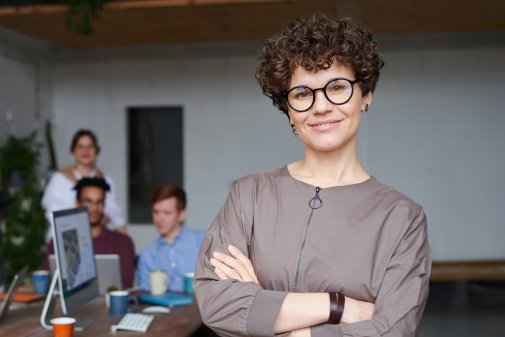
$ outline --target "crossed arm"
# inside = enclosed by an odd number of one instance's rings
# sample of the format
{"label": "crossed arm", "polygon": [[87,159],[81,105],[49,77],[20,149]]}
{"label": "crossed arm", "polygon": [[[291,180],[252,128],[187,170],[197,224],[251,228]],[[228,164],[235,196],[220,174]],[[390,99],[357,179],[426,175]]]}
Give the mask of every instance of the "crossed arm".
{"label": "crossed arm", "polygon": [[[289,332],[288,336],[311,336],[309,327],[328,322],[330,311],[330,303],[328,293],[289,293],[284,300],[274,326],[274,333],[280,333]],[[259,285],[257,277],[251,262],[241,251],[230,244],[228,248],[230,255],[218,252],[214,252],[210,262],[214,268],[215,273],[221,280],[232,279],[238,280],[242,282],[251,282]],[[341,321],[343,323],[351,323],[371,319],[375,306],[373,303],[365,302],[346,297],[345,306]]]}

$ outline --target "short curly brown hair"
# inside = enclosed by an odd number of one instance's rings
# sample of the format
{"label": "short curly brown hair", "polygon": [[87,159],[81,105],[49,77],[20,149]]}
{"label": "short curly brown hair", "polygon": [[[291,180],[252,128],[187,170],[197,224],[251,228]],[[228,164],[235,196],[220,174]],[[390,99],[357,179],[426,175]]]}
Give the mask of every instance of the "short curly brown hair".
{"label": "short curly brown hair", "polygon": [[374,91],[380,74],[380,70],[384,64],[376,42],[371,34],[363,27],[348,17],[338,20],[330,19],[319,13],[305,19],[297,19],[290,23],[277,35],[265,41],[262,46],[256,72],[256,77],[265,95],[271,98],[274,105],[289,117],[287,103],[282,93],[286,91],[289,80],[296,69],[300,66],[309,71],[315,71],[329,68],[335,59],[343,65],[351,67],[364,95]]}

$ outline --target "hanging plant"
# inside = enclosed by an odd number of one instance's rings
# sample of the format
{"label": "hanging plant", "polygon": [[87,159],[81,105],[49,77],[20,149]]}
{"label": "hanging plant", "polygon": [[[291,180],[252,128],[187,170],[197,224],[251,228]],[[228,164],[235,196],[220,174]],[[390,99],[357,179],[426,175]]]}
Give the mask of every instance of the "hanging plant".
{"label": "hanging plant", "polygon": [[113,0],[60,0],[63,2],[68,4],[68,8],[64,15],[67,28],[70,32],[83,35],[89,35],[93,33],[93,29],[91,25],[91,20],[94,18],[98,18],[100,11],[102,11],[105,4]]}

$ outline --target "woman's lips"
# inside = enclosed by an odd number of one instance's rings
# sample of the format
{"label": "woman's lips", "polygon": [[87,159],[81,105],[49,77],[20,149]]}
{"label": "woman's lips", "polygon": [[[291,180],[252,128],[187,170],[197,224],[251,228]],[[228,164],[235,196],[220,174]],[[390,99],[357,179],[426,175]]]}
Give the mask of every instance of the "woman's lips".
{"label": "woman's lips", "polygon": [[329,121],[325,121],[309,124],[312,128],[318,131],[327,131],[332,129],[336,127],[340,122],[340,120],[331,120]]}

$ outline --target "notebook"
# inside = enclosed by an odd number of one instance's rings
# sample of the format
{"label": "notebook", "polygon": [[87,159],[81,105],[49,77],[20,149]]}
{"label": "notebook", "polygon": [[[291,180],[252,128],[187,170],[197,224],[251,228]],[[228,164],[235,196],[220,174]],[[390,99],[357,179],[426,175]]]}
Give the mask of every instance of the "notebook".
{"label": "notebook", "polygon": [[193,296],[188,294],[172,292],[167,292],[161,295],[157,295],[145,294],[140,296],[140,301],[151,304],[169,307],[191,305],[193,302]]}
{"label": "notebook", "polygon": [[22,270],[15,275],[10,285],[4,300],[0,305],[0,322],[6,315],[13,297],[13,295],[17,287],[24,277],[25,273],[26,273],[28,268],[24,267]]}

